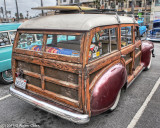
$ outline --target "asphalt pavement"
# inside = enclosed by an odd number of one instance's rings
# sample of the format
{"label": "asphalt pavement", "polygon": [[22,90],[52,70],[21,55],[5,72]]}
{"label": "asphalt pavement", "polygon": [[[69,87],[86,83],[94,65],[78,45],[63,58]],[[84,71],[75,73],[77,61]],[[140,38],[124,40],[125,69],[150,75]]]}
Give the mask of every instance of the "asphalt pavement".
{"label": "asphalt pavement", "polygon": [[76,124],[60,118],[56,116],[35,107],[21,100],[14,97],[10,96],[8,90],[10,85],[4,85],[0,84],[0,128],[25,128],[32,127],[37,128],[35,127],[46,128],[83,128],[81,127],[88,128],[126,128],[130,125],[132,121],[136,124],[130,128],[136,127],[134,128],[160,128],[160,88],[159,85],[152,97],[150,97],[150,100],[143,110],[143,111],[139,117],[135,123],[134,118],[141,108],[150,94],[160,76],[160,43],[155,43],[155,53],[156,57],[152,59],[152,65],[149,71],[143,71],[141,74],[126,91],[122,93],[119,104],[116,110],[110,113],[106,112],[102,114],[95,117],[92,117],[89,123],[81,125]]}

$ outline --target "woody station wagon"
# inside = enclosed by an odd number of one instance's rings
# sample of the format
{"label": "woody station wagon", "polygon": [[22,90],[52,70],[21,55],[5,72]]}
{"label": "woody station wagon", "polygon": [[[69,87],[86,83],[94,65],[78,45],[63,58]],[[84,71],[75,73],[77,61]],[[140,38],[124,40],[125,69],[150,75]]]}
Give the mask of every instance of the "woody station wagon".
{"label": "woody station wagon", "polygon": [[[120,98],[121,90],[129,87],[134,80],[144,69],[147,70],[151,67],[152,50],[154,49],[153,43],[148,41],[141,41],[139,35],[138,23],[133,18],[129,17],[103,14],[67,14],[61,15],[47,16],[29,20],[21,25],[18,29],[13,47],[12,60],[12,68],[14,85],[10,87],[10,93],[15,96],[29,103],[56,115],[63,118],[80,124],[89,122],[91,116],[97,115],[109,110],[113,111],[116,107]],[[35,42],[35,37],[39,39],[39,43]],[[128,32],[130,28],[131,32]]]}

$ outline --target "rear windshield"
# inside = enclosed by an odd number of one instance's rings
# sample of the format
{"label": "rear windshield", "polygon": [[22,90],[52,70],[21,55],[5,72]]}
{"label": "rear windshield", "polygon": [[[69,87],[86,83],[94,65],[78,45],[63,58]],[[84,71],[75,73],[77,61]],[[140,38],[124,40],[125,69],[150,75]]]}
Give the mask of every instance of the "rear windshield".
{"label": "rear windshield", "polygon": [[[79,57],[80,55],[80,45],[82,37],[82,34],[78,35],[70,35],[64,34],[66,35],[54,34],[49,34],[48,33],[47,38],[45,43],[43,43],[43,34],[30,34],[22,33],[24,34],[20,34],[18,43],[17,48],[29,50],[36,51],[43,51],[47,53],[56,54],[58,54],[70,56],[74,56]],[[42,50],[42,48],[44,44],[44,48]]]}

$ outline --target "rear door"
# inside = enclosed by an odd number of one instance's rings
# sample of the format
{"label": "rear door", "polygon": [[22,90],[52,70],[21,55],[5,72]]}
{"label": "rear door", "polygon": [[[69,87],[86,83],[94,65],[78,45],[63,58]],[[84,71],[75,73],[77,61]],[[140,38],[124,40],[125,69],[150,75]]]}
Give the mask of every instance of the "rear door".
{"label": "rear door", "polygon": [[[27,80],[27,86],[26,90],[33,92],[57,102],[61,104],[75,108],[79,111],[82,111],[81,96],[81,68],[82,66],[80,60],[80,48],[84,38],[83,33],[67,33],[63,32],[63,34],[58,33],[54,32],[47,33],[42,31],[43,34],[36,32],[29,32],[20,32],[20,35],[17,34],[17,41],[14,46],[13,55],[13,71],[14,73],[22,70],[24,74],[23,78]],[[14,78],[15,81],[15,75]]]}
{"label": "rear door", "polygon": [[133,27],[135,27],[131,24],[125,24],[123,25],[124,24],[120,25],[121,29],[120,28],[121,32],[120,30],[121,40],[121,52],[122,56],[124,59],[125,63],[128,76],[128,83],[129,83],[133,80],[134,76],[133,74],[134,62],[134,52],[135,48],[134,46],[133,31]]}
{"label": "rear door", "polygon": [[[134,24],[129,24],[127,25],[121,25],[121,33],[120,31],[121,39],[121,52],[122,56],[124,59],[127,71],[128,77],[128,83],[130,83],[138,74],[142,69],[143,67],[141,64],[141,41],[139,37],[139,35],[138,24],[136,28]],[[131,32],[128,31],[131,30]]]}

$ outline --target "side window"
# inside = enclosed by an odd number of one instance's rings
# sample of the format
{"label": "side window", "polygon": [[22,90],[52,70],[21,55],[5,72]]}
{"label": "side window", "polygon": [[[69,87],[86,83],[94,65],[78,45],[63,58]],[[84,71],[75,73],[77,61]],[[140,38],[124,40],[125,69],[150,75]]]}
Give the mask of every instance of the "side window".
{"label": "side window", "polygon": [[[41,51],[42,49],[43,35],[44,34],[30,34],[22,33],[24,34],[20,34],[19,40],[18,43],[17,48],[31,50],[37,51]],[[38,37],[39,40],[37,40]]]}
{"label": "side window", "polygon": [[3,32],[1,33],[0,34],[0,46],[12,45],[11,44],[9,38],[8,32]]}
{"label": "side window", "polygon": [[112,28],[110,29],[105,29],[100,31],[96,33],[95,34],[93,38],[92,37],[92,41],[90,47],[89,56],[89,60],[92,60],[101,56],[105,54],[111,53],[112,52],[116,50],[117,50],[118,47],[117,46],[118,41],[117,40],[117,28]]}
{"label": "side window", "polygon": [[121,27],[121,47],[123,47],[127,46],[131,44],[133,44],[132,38],[133,36],[132,35],[133,27],[129,26],[125,27]]}

